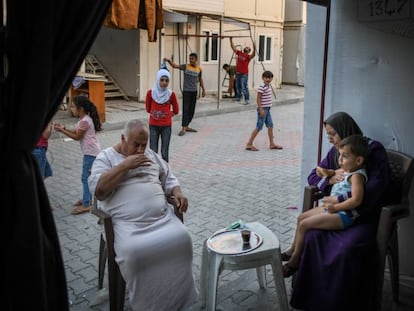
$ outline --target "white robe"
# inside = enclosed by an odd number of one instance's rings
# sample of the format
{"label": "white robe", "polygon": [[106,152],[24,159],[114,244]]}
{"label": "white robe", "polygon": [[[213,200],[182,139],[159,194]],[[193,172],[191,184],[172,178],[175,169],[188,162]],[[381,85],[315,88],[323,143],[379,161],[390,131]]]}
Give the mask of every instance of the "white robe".
{"label": "white robe", "polygon": [[[151,150],[147,148],[145,153],[153,162],[152,166],[142,167],[130,171],[127,176],[107,199],[99,203],[100,208],[112,216],[114,227],[114,244],[117,262],[128,289],[130,303],[133,310],[156,311],[167,311],[182,310],[196,301],[198,295],[193,276],[192,265],[193,251],[191,238],[187,229],[175,215],[171,206],[166,202],[165,194],[170,194],[173,187],[180,184],[171,172],[169,165]],[[125,157],[117,152],[112,147],[104,150],[100,153],[94,162],[89,182],[93,194],[100,175],[123,161]]]}

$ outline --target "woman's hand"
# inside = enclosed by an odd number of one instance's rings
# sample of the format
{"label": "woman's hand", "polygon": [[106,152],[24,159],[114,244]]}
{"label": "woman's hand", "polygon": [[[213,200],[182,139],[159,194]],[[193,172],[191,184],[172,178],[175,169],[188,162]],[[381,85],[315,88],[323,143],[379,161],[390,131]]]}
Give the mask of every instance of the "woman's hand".
{"label": "woman's hand", "polygon": [[330,177],[335,175],[335,170],[331,169],[324,168],[319,166],[317,166],[316,169],[316,174],[320,177]]}

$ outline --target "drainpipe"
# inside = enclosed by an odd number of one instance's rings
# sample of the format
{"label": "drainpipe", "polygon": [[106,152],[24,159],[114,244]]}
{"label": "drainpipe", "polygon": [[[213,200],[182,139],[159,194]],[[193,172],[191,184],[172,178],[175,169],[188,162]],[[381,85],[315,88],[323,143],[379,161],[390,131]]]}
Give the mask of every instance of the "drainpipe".
{"label": "drainpipe", "polygon": [[318,158],[317,163],[321,162],[322,144],[322,139],[324,127],[323,124],[324,116],[325,102],[326,84],[326,80],[327,64],[328,58],[329,36],[330,13],[330,0],[327,5],[326,14],[325,34],[324,51],[323,67],[322,76],[321,97],[320,108],[320,118],[319,131],[318,154]]}

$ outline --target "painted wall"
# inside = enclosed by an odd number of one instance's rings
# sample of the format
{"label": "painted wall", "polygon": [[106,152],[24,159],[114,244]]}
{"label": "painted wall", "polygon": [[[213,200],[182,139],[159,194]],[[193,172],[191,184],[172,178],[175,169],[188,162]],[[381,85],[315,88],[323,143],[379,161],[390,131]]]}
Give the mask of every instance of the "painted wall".
{"label": "painted wall", "polygon": [[136,92],[139,81],[136,73],[139,72],[139,59],[138,52],[140,45],[140,41],[139,36],[140,30],[118,30],[106,27],[102,27],[93,45],[90,50],[89,54],[95,54],[97,58],[126,93],[129,97],[137,97]]}
{"label": "painted wall", "polygon": [[[259,35],[271,36],[273,38],[272,53],[272,59],[268,61],[259,62],[257,55],[251,62],[249,66],[249,89],[255,89],[261,83],[262,79],[261,77],[264,70],[269,70],[273,72],[274,76],[272,83],[276,88],[280,88],[282,80],[282,68],[283,56],[282,52],[283,40],[283,23],[285,11],[285,0],[261,0],[249,1],[225,0],[225,15],[231,17],[244,20],[250,22],[250,30],[242,31],[233,34],[243,36],[251,36],[248,38],[235,38],[234,43],[243,47],[248,46],[252,47],[252,39],[258,44]],[[224,59],[230,59],[232,52],[230,48],[230,54],[224,52]]]}
{"label": "painted wall", "polygon": [[305,47],[306,14],[306,3],[298,0],[293,1],[287,1],[285,9],[285,18],[283,32],[283,45],[282,49],[283,53],[282,83],[291,84],[304,85]]}
{"label": "painted wall", "polygon": [[[368,23],[358,22],[358,0],[350,0],[346,1],[332,0],[331,9],[325,112],[324,118],[336,111],[345,111],[352,115],[359,124],[365,135],[381,141],[385,146],[414,156],[414,143],[412,139],[414,110],[413,100],[414,96],[414,59],[412,55],[414,48],[414,39],[378,30]],[[317,161],[318,132],[323,56],[325,17],[326,8],[307,4],[306,69],[305,78],[306,84],[305,95],[303,149],[302,170],[302,184],[306,185],[306,177]],[[414,255],[411,238],[414,234],[414,209],[409,218],[401,221],[400,236],[400,269],[403,274],[414,275]],[[325,155],[330,146],[324,133],[322,155]]]}
{"label": "painted wall", "polygon": [[261,19],[271,21],[275,21],[282,22],[284,17],[284,10],[285,0],[251,0],[247,1],[233,0],[225,0],[225,12],[226,16],[230,16],[235,18],[244,19],[254,19],[260,16]]}
{"label": "painted wall", "polygon": [[138,60],[140,65],[139,68],[141,69],[137,72],[139,80],[139,87],[137,91],[139,100],[141,101],[145,101],[146,95],[147,90],[151,89],[154,85],[155,80],[157,71],[160,69],[161,63],[161,58],[159,55],[159,45],[160,47],[159,39],[155,42],[148,42],[147,38],[148,38],[146,30],[139,32],[140,47],[138,52],[139,58]]}
{"label": "painted wall", "polygon": [[[197,52],[200,61],[199,49],[200,43],[200,38],[191,36],[187,38],[183,37],[184,34],[195,35],[200,26],[198,20],[193,16],[188,16],[188,23],[178,24],[165,24],[164,35],[161,44],[161,51],[162,58],[165,57],[172,58],[175,63],[180,64],[188,63],[189,59],[189,54],[192,52]],[[183,83],[183,72],[177,69],[173,69],[168,65],[171,75],[170,87],[175,91],[178,96],[181,96],[181,92]],[[204,80],[206,75],[203,72]]]}

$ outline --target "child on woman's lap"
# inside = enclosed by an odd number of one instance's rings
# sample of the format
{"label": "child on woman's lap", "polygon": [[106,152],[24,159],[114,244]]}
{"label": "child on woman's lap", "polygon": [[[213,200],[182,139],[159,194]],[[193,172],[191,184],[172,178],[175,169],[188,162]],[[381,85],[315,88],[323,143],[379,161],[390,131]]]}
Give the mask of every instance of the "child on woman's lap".
{"label": "child on woman's lap", "polygon": [[[364,166],[369,152],[367,140],[359,135],[353,135],[342,140],[339,145],[339,164],[344,172],[343,178],[336,179],[329,196],[322,198],[323,205],[307,211],[299,215],[294,240],[290,249],[282,253],[282,261],[288,261],[283,267],[283,271],[284,277],[288,277],[295,273],[299,266],[306,232],[311,229],[334,230],[342,230],[352,225],[355,219],[359,216],[355,209],[362,203],[364,192],[364,185],[368,178]],[[338,195],[347,195],[348,191],[352,193],[352,196],[343,202],[338,202]]]}

